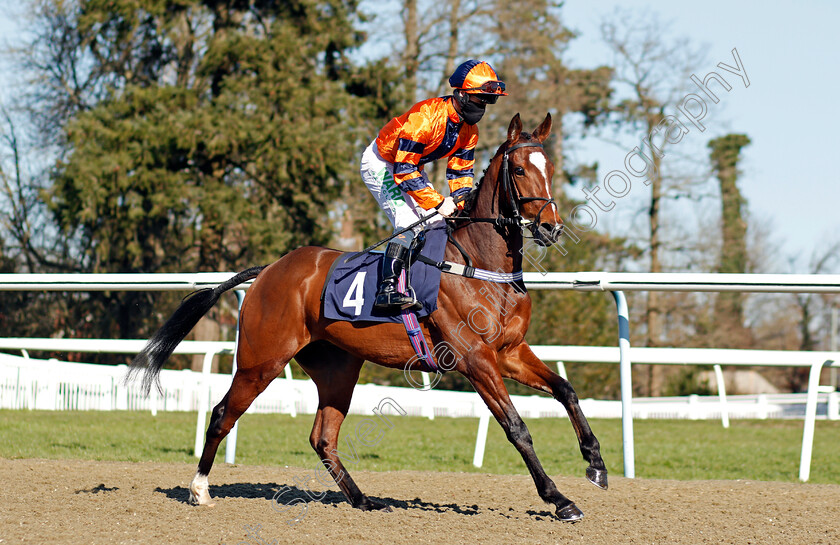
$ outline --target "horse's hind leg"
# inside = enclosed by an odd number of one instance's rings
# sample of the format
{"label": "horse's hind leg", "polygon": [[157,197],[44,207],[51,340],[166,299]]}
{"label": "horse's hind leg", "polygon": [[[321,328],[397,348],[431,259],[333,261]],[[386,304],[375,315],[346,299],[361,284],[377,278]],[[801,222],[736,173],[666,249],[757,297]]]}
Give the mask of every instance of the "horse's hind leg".
{"label": "horse's hind leg", "polygon": [[562,404],[566,410],[578,438],[581,453],[589,465],[586,471],[587,478],[594,484],[603,489],[608,488],[607,473],[600,451],[600,445],[580,407],[577,395],[569,382],[553,372],[537,357],[526,343],[522,343],[504,355],[502,363],[502,375],[530,387],[550,394]]}
{"label": "horse's hind leg", "polygon": [[[317,386],[319,397],[319,404],[309,442],[352,506],[364,510],[392,510],[388,505],[368,497],[359,489],[340,459],[338,448],[339,431],[348,411],[355,386],[364,360],[353,355],[325,341],[321,341],[309,345],[296,355],[296,360],[313,380]],[[342,456],[355,456],[355,452],[349,448],[352,440],[348,438],[348,447]]]}
{"label": "horse's hind leg", "polygon": [[284,368],[286,363],[280,363],[275,360],[270,360],[260,365],[246,369],[238,368],[235,374],[230,389],[218,405],[214,407],[206,435],[203,452],[199,462],[196,474],[189,487],[190,493],[189,503],[200,505],[213,505],[209,491],[208,476],[213,464],[219,444],[228,434],[240,416],[244,414],[254,400]]}

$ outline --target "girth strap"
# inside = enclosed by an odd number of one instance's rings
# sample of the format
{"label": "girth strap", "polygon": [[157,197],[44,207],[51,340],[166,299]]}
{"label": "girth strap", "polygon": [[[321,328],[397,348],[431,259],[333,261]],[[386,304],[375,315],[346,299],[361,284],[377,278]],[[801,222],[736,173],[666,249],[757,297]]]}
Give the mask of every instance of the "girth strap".
{"label": "girth strap", "polygon": [[501,273],[478,268],[471,267],[448,261],[437,262],[421,255],[417,260],[426,264],[437,268],[445,273],[497,283],[518,283],[522,281],[523,277],[523,271],[518,271],[511,273]]}
{"label": "girth strap", "polygon": [[[437,268],[446,273],[497,283],[512,283],[524,290],[522,283],[523,275],[522,270],[511,273],[501,273],[463,265],[448,261],[436,262],[420,254],[418,261]],[[429,372],[438,372],[439,368],[429,348],[421,329],[415,313],[407,309],[401,312],[401,317],[410,341],[419,360],[421,370]],[[402,270],[398,283],[398,290],[406,294],[406,273]]]}

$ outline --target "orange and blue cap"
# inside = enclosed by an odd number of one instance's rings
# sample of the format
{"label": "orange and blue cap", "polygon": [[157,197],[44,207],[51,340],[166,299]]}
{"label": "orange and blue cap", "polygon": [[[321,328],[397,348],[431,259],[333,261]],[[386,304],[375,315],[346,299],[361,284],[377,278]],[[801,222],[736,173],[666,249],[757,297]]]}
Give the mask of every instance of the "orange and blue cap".
{"label": "orange and blue cap", "polygon": [[461,90],[469,94],[488,94],[506,96],[505,85],[498,77],[495,71],[487,62],[475,60],[468,60],[460,65],[449,78],[449,83],[452,88]]}

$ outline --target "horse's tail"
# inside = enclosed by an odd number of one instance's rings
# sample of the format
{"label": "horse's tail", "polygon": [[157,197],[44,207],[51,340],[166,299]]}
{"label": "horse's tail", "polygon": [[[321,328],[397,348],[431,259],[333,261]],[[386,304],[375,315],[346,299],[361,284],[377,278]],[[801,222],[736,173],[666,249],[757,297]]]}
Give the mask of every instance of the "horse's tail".
{"label": "horse's tail", "polygon": [[237,274],[217,287],[198,290],[188,295],[167,321],[149,340],[143,349],[132,361],[125,379],[126,383],[130,382],[141,370],[145,369],[142,385],[143,392],[148,395],[153,384],[162,392],[158,377],[163,365],[178,345],[199,321],[216,303],[223,293],[248,280],[255,278],[266,266],[261,266],[248,269]]}

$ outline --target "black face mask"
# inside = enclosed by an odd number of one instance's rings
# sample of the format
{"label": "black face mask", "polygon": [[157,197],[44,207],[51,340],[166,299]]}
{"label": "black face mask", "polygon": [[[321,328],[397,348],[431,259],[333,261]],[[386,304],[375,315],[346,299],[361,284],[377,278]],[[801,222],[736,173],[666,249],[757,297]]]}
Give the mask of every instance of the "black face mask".
{"label": "black face mask", "polygon": [[484,114],[486,106],[484,103],[476,103],[470,100],[468,95],[459,93],[456,97],[461,108],[461,116],[465,123],[472,125],[477,124]]}

